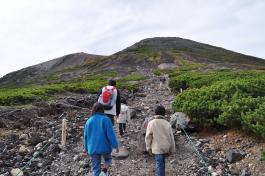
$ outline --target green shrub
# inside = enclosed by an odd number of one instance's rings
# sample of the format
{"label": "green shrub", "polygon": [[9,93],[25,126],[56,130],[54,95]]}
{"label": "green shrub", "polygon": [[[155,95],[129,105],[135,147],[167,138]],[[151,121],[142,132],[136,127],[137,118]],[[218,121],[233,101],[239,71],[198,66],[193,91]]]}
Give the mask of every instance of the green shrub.
{"label": "green shrub", "polygon": [[[198,78],[197,83],[189,84],[197,88],[191,88],[177,95],[173,104],[174,111],[179,111],[186,112],[192,119],[192,121],[201,125],[208,126],[223,125],[223,126],[240,128],[254,133],[264,138],[265,138],[265,102],[265,80],[262,75],[257,75],[255,79],[253,75],[248,75],[243,78],[242,73],[239,79],[237,75],[229,75],[227,80],[223,79],[224,80],[209,77],[209,83],[204,81],[208,79],[203,74],[203,78]],[[205,82],[206,86],[201,86],[203,82]],[[183,81],[187,81],[184,78]]]}

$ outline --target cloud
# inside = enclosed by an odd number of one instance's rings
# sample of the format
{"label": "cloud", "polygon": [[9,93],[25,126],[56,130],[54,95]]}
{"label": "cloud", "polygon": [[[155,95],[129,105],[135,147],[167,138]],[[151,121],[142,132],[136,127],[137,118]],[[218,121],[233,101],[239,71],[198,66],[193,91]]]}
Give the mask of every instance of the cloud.
{"label": "cloud", "polygon": [[0,76],[13,71],[71,53],[78,52],[85,52],[95,54],[109,55],[123,49],[144,38],[159,36],[176,36],[191,39],[200,42],[211,44],[246,54],[265,58],[265,38],[264,34],[265,22],[263,18],[265,15],[265,1],[261,0],[231,0],[227,1],[219,0],[167,0],[161,1],[157,0],[149,1],[137,0],[133,1],[125,0],[53,0],[55,1],[27,0],[22,1],[16,0],[10,0],[8,1],[0,0],[0,59],[1,63]]}

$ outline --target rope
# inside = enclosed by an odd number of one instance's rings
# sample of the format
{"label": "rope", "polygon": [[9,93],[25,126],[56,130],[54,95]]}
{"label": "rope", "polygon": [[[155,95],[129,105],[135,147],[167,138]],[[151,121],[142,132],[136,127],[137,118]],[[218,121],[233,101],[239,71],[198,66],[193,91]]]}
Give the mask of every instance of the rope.
{"label": "rope", "polygon": [[[16,176],[20,176],[18,175],[25,170],[27,166],[28,168],[29,164],[30,166],[33,160],[47,149],[49,144],[51,143],[53,137],[51,138],[50,138],[46,144],[38,151],[37,152],[36,154],[34,153],[32,158],[25,164],[27,165],[24,165],[16,175]],[[59,116],[59,120],[63,115],[68,114],[66,113],[65,112]],[[57,135],[53,138],[56,138],[57,137],[59,133],[57,133]]]}
{"label": "rope", "polygon": [[188,140],[188,141],[195,151],[196,154],[199,158],[201,163],[204,164],[205,167],[207,168],[209,176],[212,176],[212,173],[208,170],[208,166],[209,166],[207,162],[206,162],[204,158],[200,153],[198,149],[196,147],[192,141],[191,137],[187,134],[186,130],[181,126],[183,125],[179,125],[184,132]]}

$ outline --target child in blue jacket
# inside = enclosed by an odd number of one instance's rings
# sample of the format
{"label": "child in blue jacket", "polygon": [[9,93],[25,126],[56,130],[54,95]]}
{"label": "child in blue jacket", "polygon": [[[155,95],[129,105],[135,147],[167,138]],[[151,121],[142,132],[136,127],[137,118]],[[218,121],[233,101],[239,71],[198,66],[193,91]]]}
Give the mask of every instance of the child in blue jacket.
{"label": "child in blue jacket", "polygon": [[110,165],[112,160],[111,155],[112,149],[116,149],[116,152],[119,152],[118,145],[118,141],[115,134],[114,129],[113,129],[111,120],[104,114],[104,109],[103,105],[99,103],[95,103],[93,106],[92,111],[92,115],[86,122],[84,130],[84,147],[85,151],[89,154],[92,160],[92,170],[93,176],[99,176],[99,175],[101,171],[101,157],[102,155],[105,161],[105,164],[102,170],[107,173],[107,170]]}

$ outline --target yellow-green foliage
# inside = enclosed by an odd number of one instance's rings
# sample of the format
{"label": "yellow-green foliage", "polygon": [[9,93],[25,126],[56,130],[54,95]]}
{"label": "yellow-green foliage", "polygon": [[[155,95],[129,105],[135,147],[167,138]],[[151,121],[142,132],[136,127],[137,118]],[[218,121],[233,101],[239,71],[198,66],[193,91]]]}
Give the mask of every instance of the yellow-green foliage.
{"label": "yellow-green foliage", "polygon": [[132,73],[128,75],[122,78],[121,77],[121,81],[137,81],[146,79],[147,77],[141,74],[137,73]]}
{"label": "yellow-green foliage", "polygon": [[[100,87],[104,86],[107,82],[107,77],[117,75],[114,73],[104,73],[101,75],[91,75],[87,76],[86,80],[76,82],[72,83],[63,83],[44,85],[45,86],[37,85],[32,85],[27,87],[19,88],[12,88],[0,89],[0,105],[10,105],[20,103],[24,103],[31,102],[37,100],[45,100],[51,97],[51,95],[55,94],[56,93],[60,93],[66,91],[78,92],[82,92],[97,93]],[[121,88],[132,89],[136,89],[137,85],[134,83],[129,83],[129,81],[143,79],[143,77],[137,74],[132,74],[122,80],[118,80],[118,86]]]}

